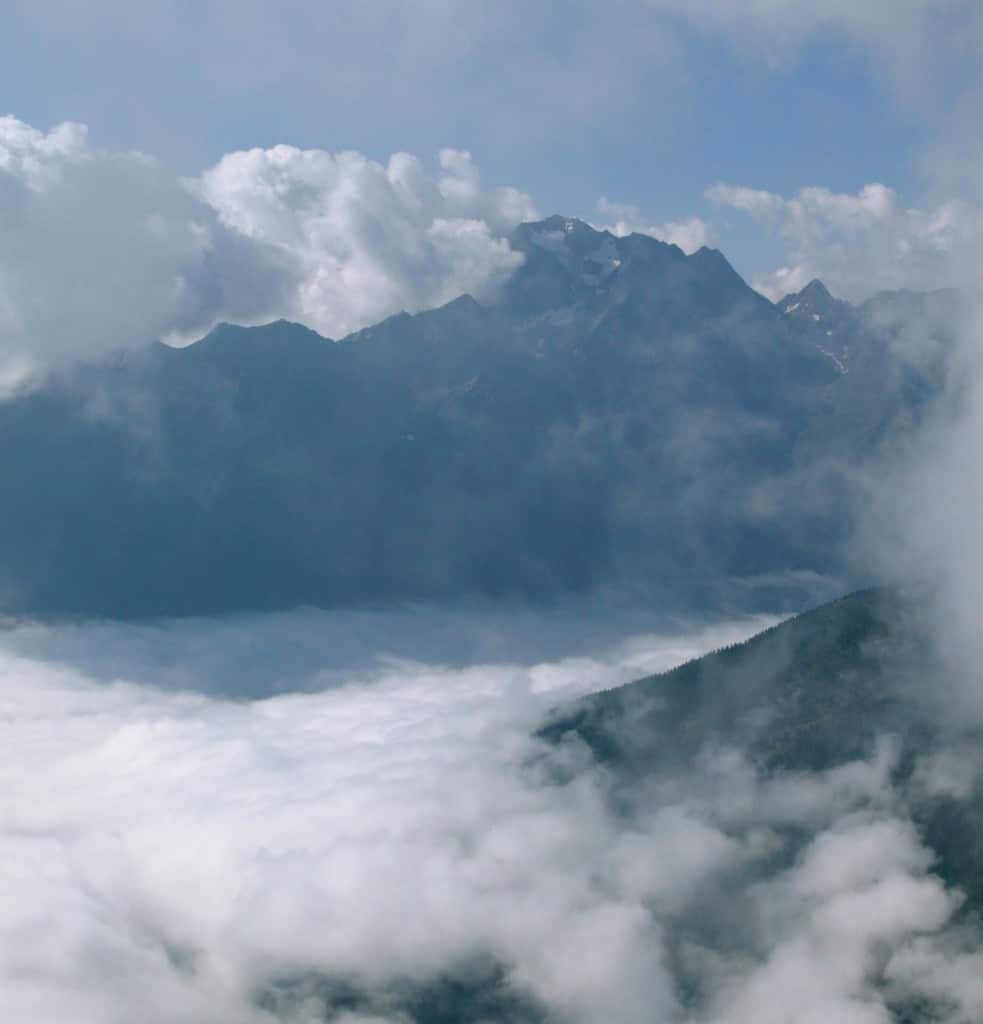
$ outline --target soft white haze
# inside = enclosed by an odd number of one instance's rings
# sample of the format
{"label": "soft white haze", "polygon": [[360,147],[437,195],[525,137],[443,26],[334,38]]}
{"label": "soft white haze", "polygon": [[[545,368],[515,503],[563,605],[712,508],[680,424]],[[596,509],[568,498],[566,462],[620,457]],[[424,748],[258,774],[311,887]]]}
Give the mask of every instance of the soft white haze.
{"label": "soft white haze", "polygon": [[[946,926],[960,899],[943,889],[889,779],[898,748],[886,738],[871,760],[815,775],[760,779],[738,750],[707,749],[692,776],[656,778],[624,819],[607,804],[605,775],[587,768],[583,749],[548,750],[530,735],[550,706],[744,636],[762,620],[668,636],[634,636],[588,656],[545,662],[475,663],[466,668],[377,660],[350,650],[345,668],[319,675],[316,654],[353,624],[322,612],[146,627],[175,651],[170,676],[229,696],[160,687],[162,660],[145,633],[118,626],[16,627],[4,634],[0,656],[0,707],[6,724],[0,795],[0,1016],[42,1024],[112,1024],[131,1020],[211,1024],[321,1020],[308,977],[347,981],[369,995],[372,1020],[390,1020],[393,987],[492,959],[502,964],[512,985],[566,1021],[697,1021],[738,1024],[785,1021],[792,1001],[802,1021],[873,1023],[888,1020],[872,980],[884,965],[896,991],[932,991],[943,960],[960,1021],[979,1013],[978,954]],[[723,944],[695,938],[679,947],[678,935],[713,893],[739,907],[747,928]],[[796,824],[814,838],[783,871],[770,868],[781,828]],[[235,697],[242,676],[256,689],[256,655],[270,650],[269,690],[291,693],[244,701]],[[712,998],[696,1018],[679,1001],[680,970],[697,978]],[[287,993],[276,1011],[259,1007],[274,984]],[[459,620],[457,626],[477,638],[488,625]],[[393,635],[406,637],[397,615]]]}
{"label": "soft white haze", "polygon": [[716,184],[706,193],[713,203],[745,213],[776,232],[788,245],[788,263],[751,280],[754,287],[774,301],[801,288],[818,276],[838,296],[858,302],[877,291],[904,288],[927,290],[943,287],[972,287],[977,285],[975,255],[983,242],[983,213],[966,201],[950,199],[926,210],[905,207],[896,192],[882,184],[871,183],[855,194],[839,194],[822,187],[808,187],[790,199],[764,190]]}
{"label": "soft white haze", "polygon": [[522,221],[535,219],[536,209],[529,197],[510,187],[483,192],[477,170],[467,153],[446,149],[439,154],[440,174],[434,178],[414,155],[395,153],[384,167],[353,151],[337,154],[279,146],[269,149],[229,154],[201,177],[200,192],[227,226],[280,254],[293,271],[295,286],[288,315],[330,336],[341,336],[395,312],[439,306],[466,292],[487,299],[522,261],[504,238]]}

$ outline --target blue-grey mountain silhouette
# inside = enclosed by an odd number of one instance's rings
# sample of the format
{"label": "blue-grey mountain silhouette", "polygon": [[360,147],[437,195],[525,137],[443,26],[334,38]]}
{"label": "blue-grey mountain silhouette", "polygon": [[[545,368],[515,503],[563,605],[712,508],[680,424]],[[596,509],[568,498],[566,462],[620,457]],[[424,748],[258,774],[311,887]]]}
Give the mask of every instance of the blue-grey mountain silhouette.
{"label": "blue-grey mountain silhouette", "polygon": [[556,217],[518,227],[511,242],[526,258],[496,303],[482,305],[466,295],[436,310],[395,316],[336,343],[286,321],[250,328],[222,325],[183,350],[163,346],[62,372],[37,391],[0,403],[4,497],[0,538],[0,604],[5,612],[92,614],[129,617],[283,607],[472,598],[539,600],[596,590],[621,590],[682,605],[745,592],[739,581],[850,575],[841,544],[849,532],[849,493],[837,466],[855,463],[915,424],[940,387],[939,363],[904,363],[891,345],[900,325],[884,312],[904,305],[904,326],[927,308],[925,295],[887,296],[872,312],[835,301],[818,282],[774,305],[749,287],[718,251],[705,248],[691,255],[647,236],[616,237],[579,221]]}

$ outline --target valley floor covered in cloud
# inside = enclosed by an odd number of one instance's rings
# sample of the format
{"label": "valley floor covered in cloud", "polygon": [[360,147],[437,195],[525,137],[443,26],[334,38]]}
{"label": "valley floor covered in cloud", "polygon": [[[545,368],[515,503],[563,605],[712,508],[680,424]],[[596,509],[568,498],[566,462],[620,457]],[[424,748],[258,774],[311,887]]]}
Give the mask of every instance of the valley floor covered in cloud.
{"label": "valley floor covered in cloud", "polygon": [[622,807],[612,800],[607,773],[575,742],[552,746],[534,736],[549,708],[741,639],[770,623],[765,619],[644,634],[637,614],[598,624],[596,650],[571,640],[584,620],[555,613],[488,616],[418,610],[398,614],[309,612],[139,626],[10,624],[0,637],[0,676],[5,733],[0,838],[0,1017],[35,1022],[257,1022],[494,1020],[784,1022],[793,997],[800,1021],[887,1022],[889,1000],[934,996],[944,969],[950,1022],[974,1019],[980,1008],[972,977],[983,964],[967,936],[948,925],[961,899],[942,885],[891,781],[898,747],[886,737],[870,760],[815,774],[762,777],[738,749],[706,749],[691,774],[660,776]]}

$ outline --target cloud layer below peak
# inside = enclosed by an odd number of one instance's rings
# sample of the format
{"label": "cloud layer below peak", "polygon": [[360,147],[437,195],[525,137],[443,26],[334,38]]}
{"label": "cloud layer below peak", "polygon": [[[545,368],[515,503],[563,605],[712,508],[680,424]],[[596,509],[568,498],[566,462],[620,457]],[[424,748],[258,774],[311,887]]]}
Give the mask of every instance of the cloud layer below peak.
{"label": "cloud layer below peak", "polygon": [[[605,778],[575,745],[548,751],[530,734],[550,706],[734,640],[760,621],[666,637],[642,636],[591,655],[549,662],[515,660],[456,668],[418,662],[354,662],[342,674],[321,674],[317,653],[351,632],[352,617],[309,613],[160,625],[141,630],[108,624],[49,627],[21,625],[2,636],[0,664],[6,737],[0,761],[6,784],[0,795],[0,1012],[4,1019],[109,1024],[127,1020],[221,1024],[406,1021],[404,998],[413,987],[495,963],[497,982],[556,1020],[730,1024],[796,1019],[870,1024],[888,1020],[885,992],[934,993],[939,969],[949,972],[950,1024],[977,1017],[973,982],[980,954],[947,927],[960,899],[941,884],[892,784],[898,745],[885,739],[869,759],[811,775],[761,776],[738,750],[709,748],[682,775],[665,774],[618,811],[606,799]],[[268,698],[246,701],[180,688],[195,679],[228,694],[243,671],[255,675],[258,648],[289,652],[269,668]],[[484,637],[488,621],[438,621]],[[170,690],[161,676],[164,648],[179,671]],[[378,636],[398,635],[407,622],[378,620]],[[330,995],[358,992],[335,1006]]]}

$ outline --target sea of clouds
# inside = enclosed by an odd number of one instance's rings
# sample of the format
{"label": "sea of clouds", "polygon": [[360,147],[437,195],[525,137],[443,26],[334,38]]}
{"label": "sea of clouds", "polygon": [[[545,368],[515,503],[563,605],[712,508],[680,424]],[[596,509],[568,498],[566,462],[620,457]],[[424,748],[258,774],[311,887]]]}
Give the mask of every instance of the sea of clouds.
{"label": "sea of clouds", "polygon": [[[451,613],[416,610],[399,613],[299,613],[143,625],[8,623],[0,638],[0,907],[0,1017],[37,1024],[113,1024],[124,1021],[257,1024],[407,1020],[407,991],[495,965],[494,985],[515,995],[536,1019],[571,1021],[777,1022],[786,1020],[867,1024],[890,1021],[885,1000],[937,990],[944,974],[954,1022],[979,1018],[981,961],[972,942],[949,925],[961,896],[945,890],[890,778],[898,747],[887,737],[869,760],[811,776],[760,777],[738,749],[707,749],[686,777],[665,776],[636,794],[629,812],[609,801],[609,778],[576,743],[553,748],[534,734],[551,707],[731,643],[770,623],[765,619],[642,632],[636,615],[598,622],[599,646],[590,651],[584,615]],[[358,1002],[331,1003],[339,985],[359,994]],[[789,832],[807,837],[789,849]]]}

